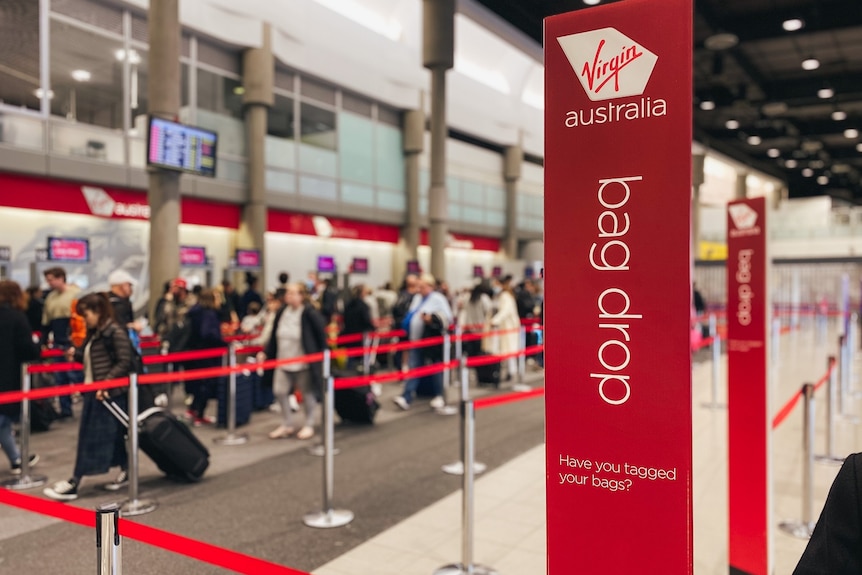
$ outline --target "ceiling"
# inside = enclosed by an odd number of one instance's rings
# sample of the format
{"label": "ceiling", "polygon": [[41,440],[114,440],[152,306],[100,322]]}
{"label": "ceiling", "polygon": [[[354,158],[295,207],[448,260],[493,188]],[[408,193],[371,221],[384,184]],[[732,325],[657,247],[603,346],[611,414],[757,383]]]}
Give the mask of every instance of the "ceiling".
{"label": "ceiling", "polygon": [[[694,0],[694,138],[706,146],[787,182],[790,197],[829,195],[841,201],[862,205],[862,137],[846,130],[862,130],[862,0]],[[541,44],[544,17],[589,7],[579,0],[477,0]],[[804,26],[796,31],[783,30],[783,22],[794,17],[803,20]],[[737,38],[735,45],[716,46],[713,42],[726,38],[725,33]],[[815,70],[804,70],[801,62],[814,57],[820,64]],[[830,98],[818,97],[818,91],[829,87],[834,93]],[[738,121],[738,127],[727,127],[730,120]]]}

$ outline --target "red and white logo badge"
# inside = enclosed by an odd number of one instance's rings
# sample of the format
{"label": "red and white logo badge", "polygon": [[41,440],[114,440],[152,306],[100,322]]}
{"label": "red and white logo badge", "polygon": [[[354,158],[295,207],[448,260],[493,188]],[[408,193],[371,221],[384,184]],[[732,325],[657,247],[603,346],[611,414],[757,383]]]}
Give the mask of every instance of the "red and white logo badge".
{"label": "red and white logo badge", "polygon": [[559,37],[557,39],[586,93],[591,101],[600,101],[643,94],[658,58],[656,55],[614,28],[601,29]]}
{"label": "red and white logo badge", "polygon": [[757,221],[758,215],[756,211],[746,204],[734,204],[727,207],[735,227],[739,230],[748,230],[754,227]]}
{"label": "red and white logo badge", "polygon": [[110,197],[106,191],[101,188],[86,186],[82,186],[81,189],[90,210],[93,215],[109,218],[113,215],[116,202]]}

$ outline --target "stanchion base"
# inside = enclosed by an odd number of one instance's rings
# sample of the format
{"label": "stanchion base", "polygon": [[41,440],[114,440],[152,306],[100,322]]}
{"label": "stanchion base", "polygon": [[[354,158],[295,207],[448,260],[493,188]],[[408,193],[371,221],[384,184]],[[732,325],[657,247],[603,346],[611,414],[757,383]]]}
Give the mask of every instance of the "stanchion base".
{"label": "stanchion base", "polygon": [[249,436],[243,433],[241,434],[229,434],[226,436],[214,438],[214,443],[221,445],[232,446],[246,444],[249,440]]}
{"label": "stanchion base", "polygon": [[455,415],[459,413],[459,409],[454,406],[447,405],[447,406],[442,407],[435,410],[438,415],[443,415],[448,416]]}
{"label": "stanchion base", "polygon": [[711,409],[727,409],[727,405],[718,403],[711,402],[709,403],[703,403],[702,402],[701,407]]}
{"label": "stanchion base", "polygon": [[43,485],[47,482],[47,477],[42,475],[25,475],[22,476],[2,481],[0,485],[5,488],[16,491],[29,489],[39,487]]}
{"label": "stanchion base", "polygon": [[152,512],[158,507],[158,504],[155,500],[139,499],[127,500],[122,503],[120,512],[122,517],[129,517],[141,515]]}
{"label": "stanchion base", "polygon": [[855,425],[859,425],[859,419],[857,416],[849,414],[838,414],[838,418],[845,422]]}
{"label": "stanchion base", "polygon": [[[322,457],[326,454],[323,445],[317,445],[312,447],[308,448],[308,454],[313,456]],[[334,448],[332,452],[333,455],[337,455],[340,453],[340,449]]]}
{"label": "stanchion base", "polygon": [[353,512],[346,510],[331,510],[327,511],[323,511],[306,514],[303,519],[303,523],[309,527],[323,529],[340,527],[349,524],[354,518]]}
{"label": "stanchion base", "polygon": [[814,523],[809,523],[793,520],[795,521],[783,521],[778,525],[781,530],[794,537],[807,540],[810,539],[814,529]]}
{"label": "stanchion base", "polygon": [[815,455],[814,458],[816,462],[825,464],[836,465],[843,465],[845,458],[836,456],[826,455]]}
{"label": "stanchion base", "polygon": [[[464,476],[464,466],[462,461],[456,461],[456,462],[444,465],[441,468],[443,472],[451,475]],[[478,475],[484,472],[487,468],[486,464],[479,462],[474,462],[473,469],[474,475]]]}
{"label": "stanchion base", "polygon": [[463,564],[460,563],[456,564],[451,564],[438,568],[434,573],[434,575],[499,575],[499,572],[494,568],[482,565],[473,564],[469,568]]}
{"label": "stanchion base", "polygon": [[526,384],[521,383],[517,383],[512,386],[512,391],[517,392],[527,392],[532,391],[532,387]]}

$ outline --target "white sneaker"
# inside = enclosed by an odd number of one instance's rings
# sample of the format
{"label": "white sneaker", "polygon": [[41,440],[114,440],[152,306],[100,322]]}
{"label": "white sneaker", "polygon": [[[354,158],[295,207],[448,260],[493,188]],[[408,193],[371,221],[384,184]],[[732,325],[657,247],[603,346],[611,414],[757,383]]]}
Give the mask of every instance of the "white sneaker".
{"label": "white sneaker", "polygon": [[372,392],[376,397],[380,397],[382,393],[382,384],[376,383],[374,383],[370,385],[370,387]]}
{"label": "white sneaker", "polygon": [[288,397],[288,401],[292,412],[296,412],[299,411],[299,404],[295,395],[291,393]]}
{"label": "white sneaker", "polygon": [[121,470],[117,477],[113,481],[103,485],[103,489],[110,491],[117,491],[128,485],[129,481],[127,471]]}
{"label": "white sneaker", "polygon": [[435,396],[430,402],[430,407],[434,409],[439,409],[445,407],[445,399],[441,396]]}
{"label": "white sneaker", "polygon": [[59,501],[71,501],[78,498],[77,489],[77,483],[70,480],[68,481],[61,481],[48,488],[43,489],[43,493],[50,498]]}
{"label": "white sneaker", "polygon": [[409,410],[410,406],[404,398],[403,396],[399,395],[393,398],[393,402],[399,407],[403,410]]}
{"label": "white sneaker", "polygon": [[169,399],[166,393],[161,393],[155,397],[154,402],[155,405],[161,407],[168,407]]}

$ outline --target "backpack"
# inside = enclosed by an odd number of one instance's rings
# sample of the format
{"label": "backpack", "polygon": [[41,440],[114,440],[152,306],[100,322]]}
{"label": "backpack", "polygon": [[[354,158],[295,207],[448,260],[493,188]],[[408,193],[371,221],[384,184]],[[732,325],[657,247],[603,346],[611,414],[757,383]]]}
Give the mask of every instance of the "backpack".
{"label": "backpack", "polygon": [[69,323],[70,339],[74,347],[79,348],[84,344],[87,334],[87,328],[85,320],[81,315],[77,313],[77,307],[78,299],[73,299],[71,305],[71,313]]}
{"label": "backpack", "polygon": [[[144,366],[140,346],[140,340],[138,334],[131,328],[127,328],[127,334],[128,334],[132,360],[129,372],[139,374],[146,373],[146,369]],[[110,337],[103,338],[105,347],[107,351],[112,363],[116,364],[117,360],[116,350],[114,349],[113,333]],[[120,329],[118,326],[116,329]]]}
{"label": "backpack", "polygon": [[168,353],[187,351],[192,334],[192,322],[186,318],[182,318],[172,325],[165,337],[168,347]]}

